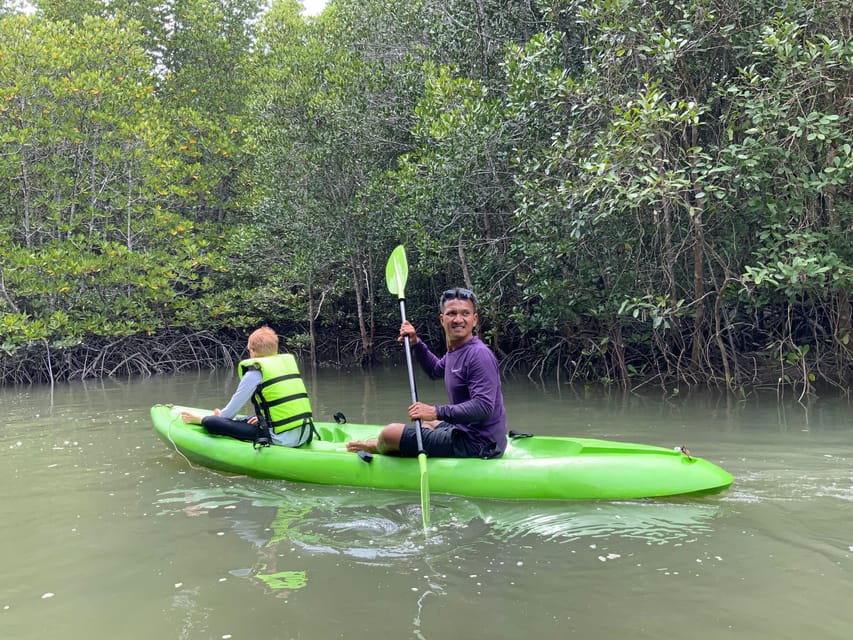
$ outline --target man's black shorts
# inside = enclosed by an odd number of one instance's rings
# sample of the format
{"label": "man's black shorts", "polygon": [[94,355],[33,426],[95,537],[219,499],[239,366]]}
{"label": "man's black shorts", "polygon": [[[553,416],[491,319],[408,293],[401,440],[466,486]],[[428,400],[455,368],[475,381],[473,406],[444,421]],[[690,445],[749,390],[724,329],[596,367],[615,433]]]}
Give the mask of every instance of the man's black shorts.
{"label": "man's black shorts", "polygon": [[[451,457],[466,458],[481,457],[481,447],[467,438],[465,433],[447,422],[440,422],[434,429],[422,428],[422,439],[425,453],[430,457]],[[399,455],[403,457],[417,457],[419,453],[417,445],[416,428],[412,425],[405,425],[400,440],[400,448]]]}

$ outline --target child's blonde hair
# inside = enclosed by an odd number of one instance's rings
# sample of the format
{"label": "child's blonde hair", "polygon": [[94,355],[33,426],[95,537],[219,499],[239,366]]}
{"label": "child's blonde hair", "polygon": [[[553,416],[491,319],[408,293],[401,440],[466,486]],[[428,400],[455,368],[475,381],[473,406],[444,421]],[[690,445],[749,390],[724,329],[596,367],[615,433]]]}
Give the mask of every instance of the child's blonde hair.
{"label": "child's blonde hair", "polygon": [[248,348],[254,351],[256,357],[264,357],[278,354],[278,336],[269,326],[264,326],[255,330],[248,338]]}

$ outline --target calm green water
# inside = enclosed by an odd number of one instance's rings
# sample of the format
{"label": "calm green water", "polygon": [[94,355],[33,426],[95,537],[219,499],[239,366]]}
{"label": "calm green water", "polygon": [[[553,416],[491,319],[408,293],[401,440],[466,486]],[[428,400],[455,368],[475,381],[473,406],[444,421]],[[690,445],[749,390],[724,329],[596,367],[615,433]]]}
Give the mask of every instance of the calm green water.
{"label": "calm green water", "polygon": [[[0,466],[0,638],[28,639],[417,638],[659,638],[663,636],[708,639],[848,638],[853,622],[853,426],[849,399],[827,396],[806,407],[773,397],[737,401],[704,393],[671,397],[580,394],[514,379],[504,386],[511,427],[543,434],[582,435],[673,446],[682,444],[729,470],[737,478],[731,491],[712,497],[631,502],[515,503],[432,496],[433,533],[426,539],[421,528],[418,495],[289,484],[222,475],[187,463],[156,436],[148,417],[149,406],[162,401],[222,407],[235,383],[230,374],[204,374],[129,381],[86,382],[47,388],[1,389]],[[384,423],[402,418],[409,393],[405,369],[370,374],[321,371],[308,382],[321,421],[342,410],[351,421]],[[442,387],[418,380],[421,399],[440,400]]]}

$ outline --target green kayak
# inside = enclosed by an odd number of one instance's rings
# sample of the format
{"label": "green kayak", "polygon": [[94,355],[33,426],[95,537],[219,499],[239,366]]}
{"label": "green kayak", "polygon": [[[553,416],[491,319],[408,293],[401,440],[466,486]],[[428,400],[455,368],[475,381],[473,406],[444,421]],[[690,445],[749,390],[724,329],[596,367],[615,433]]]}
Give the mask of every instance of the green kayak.
{"label": "green kayak", "polygon": [[[653,446],[584,438],[533,436],[511,440],[503,457],[489,460],[473,459],[432,458],[428,460],[431,492],[473,497],[532,500],[631,499],[718,492],[730,486],[734,479],[729,473],[704,459],[689,456],[682,451]],[[382,427],[374,425],[315,423],[321,439],[296,449],[278,446],[255,449],[252,444],[227,437],[208,435],[201,426],[184,424],[179,413],[183,408],[200,414],[198,409],[156,404],[151,410],[153,424],[162,438],[190,461],[213,469],[256,477],[310,483],[366,487],[381,489],[419,491],[420,477],[417,459],[377,455],[369,462],[346,450],[346,441],[374,438]]]}

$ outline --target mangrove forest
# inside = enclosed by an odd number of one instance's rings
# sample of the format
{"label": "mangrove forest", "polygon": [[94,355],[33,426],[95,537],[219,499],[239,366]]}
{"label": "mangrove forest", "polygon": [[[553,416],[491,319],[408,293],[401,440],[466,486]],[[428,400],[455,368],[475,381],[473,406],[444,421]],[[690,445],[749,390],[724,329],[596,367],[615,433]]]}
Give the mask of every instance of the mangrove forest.
{"label": "mangrove forest", "polygon": [[448,286],[468,286],[480,297],[480,335],[496,351],[504,371],[582,385],[711,385],[737,392],[771,385],[808,395],[827,383],[846,391],[853,380],[851,293],[853,278],[853,25],[850,0],[330,0],[318,16],[305,15],[298,0],[41,0],[3,3],[0,19],[0,382],[22,384],[228,366],[241,357],[246,335],[262,323],[277,329],[284,347],[315,366],[367,366],[400,356],[398,300],[386,288],[384,266],[395,245],[405,244],[409,263],[407,313],[427,340],[439,345],[438,299]]}

